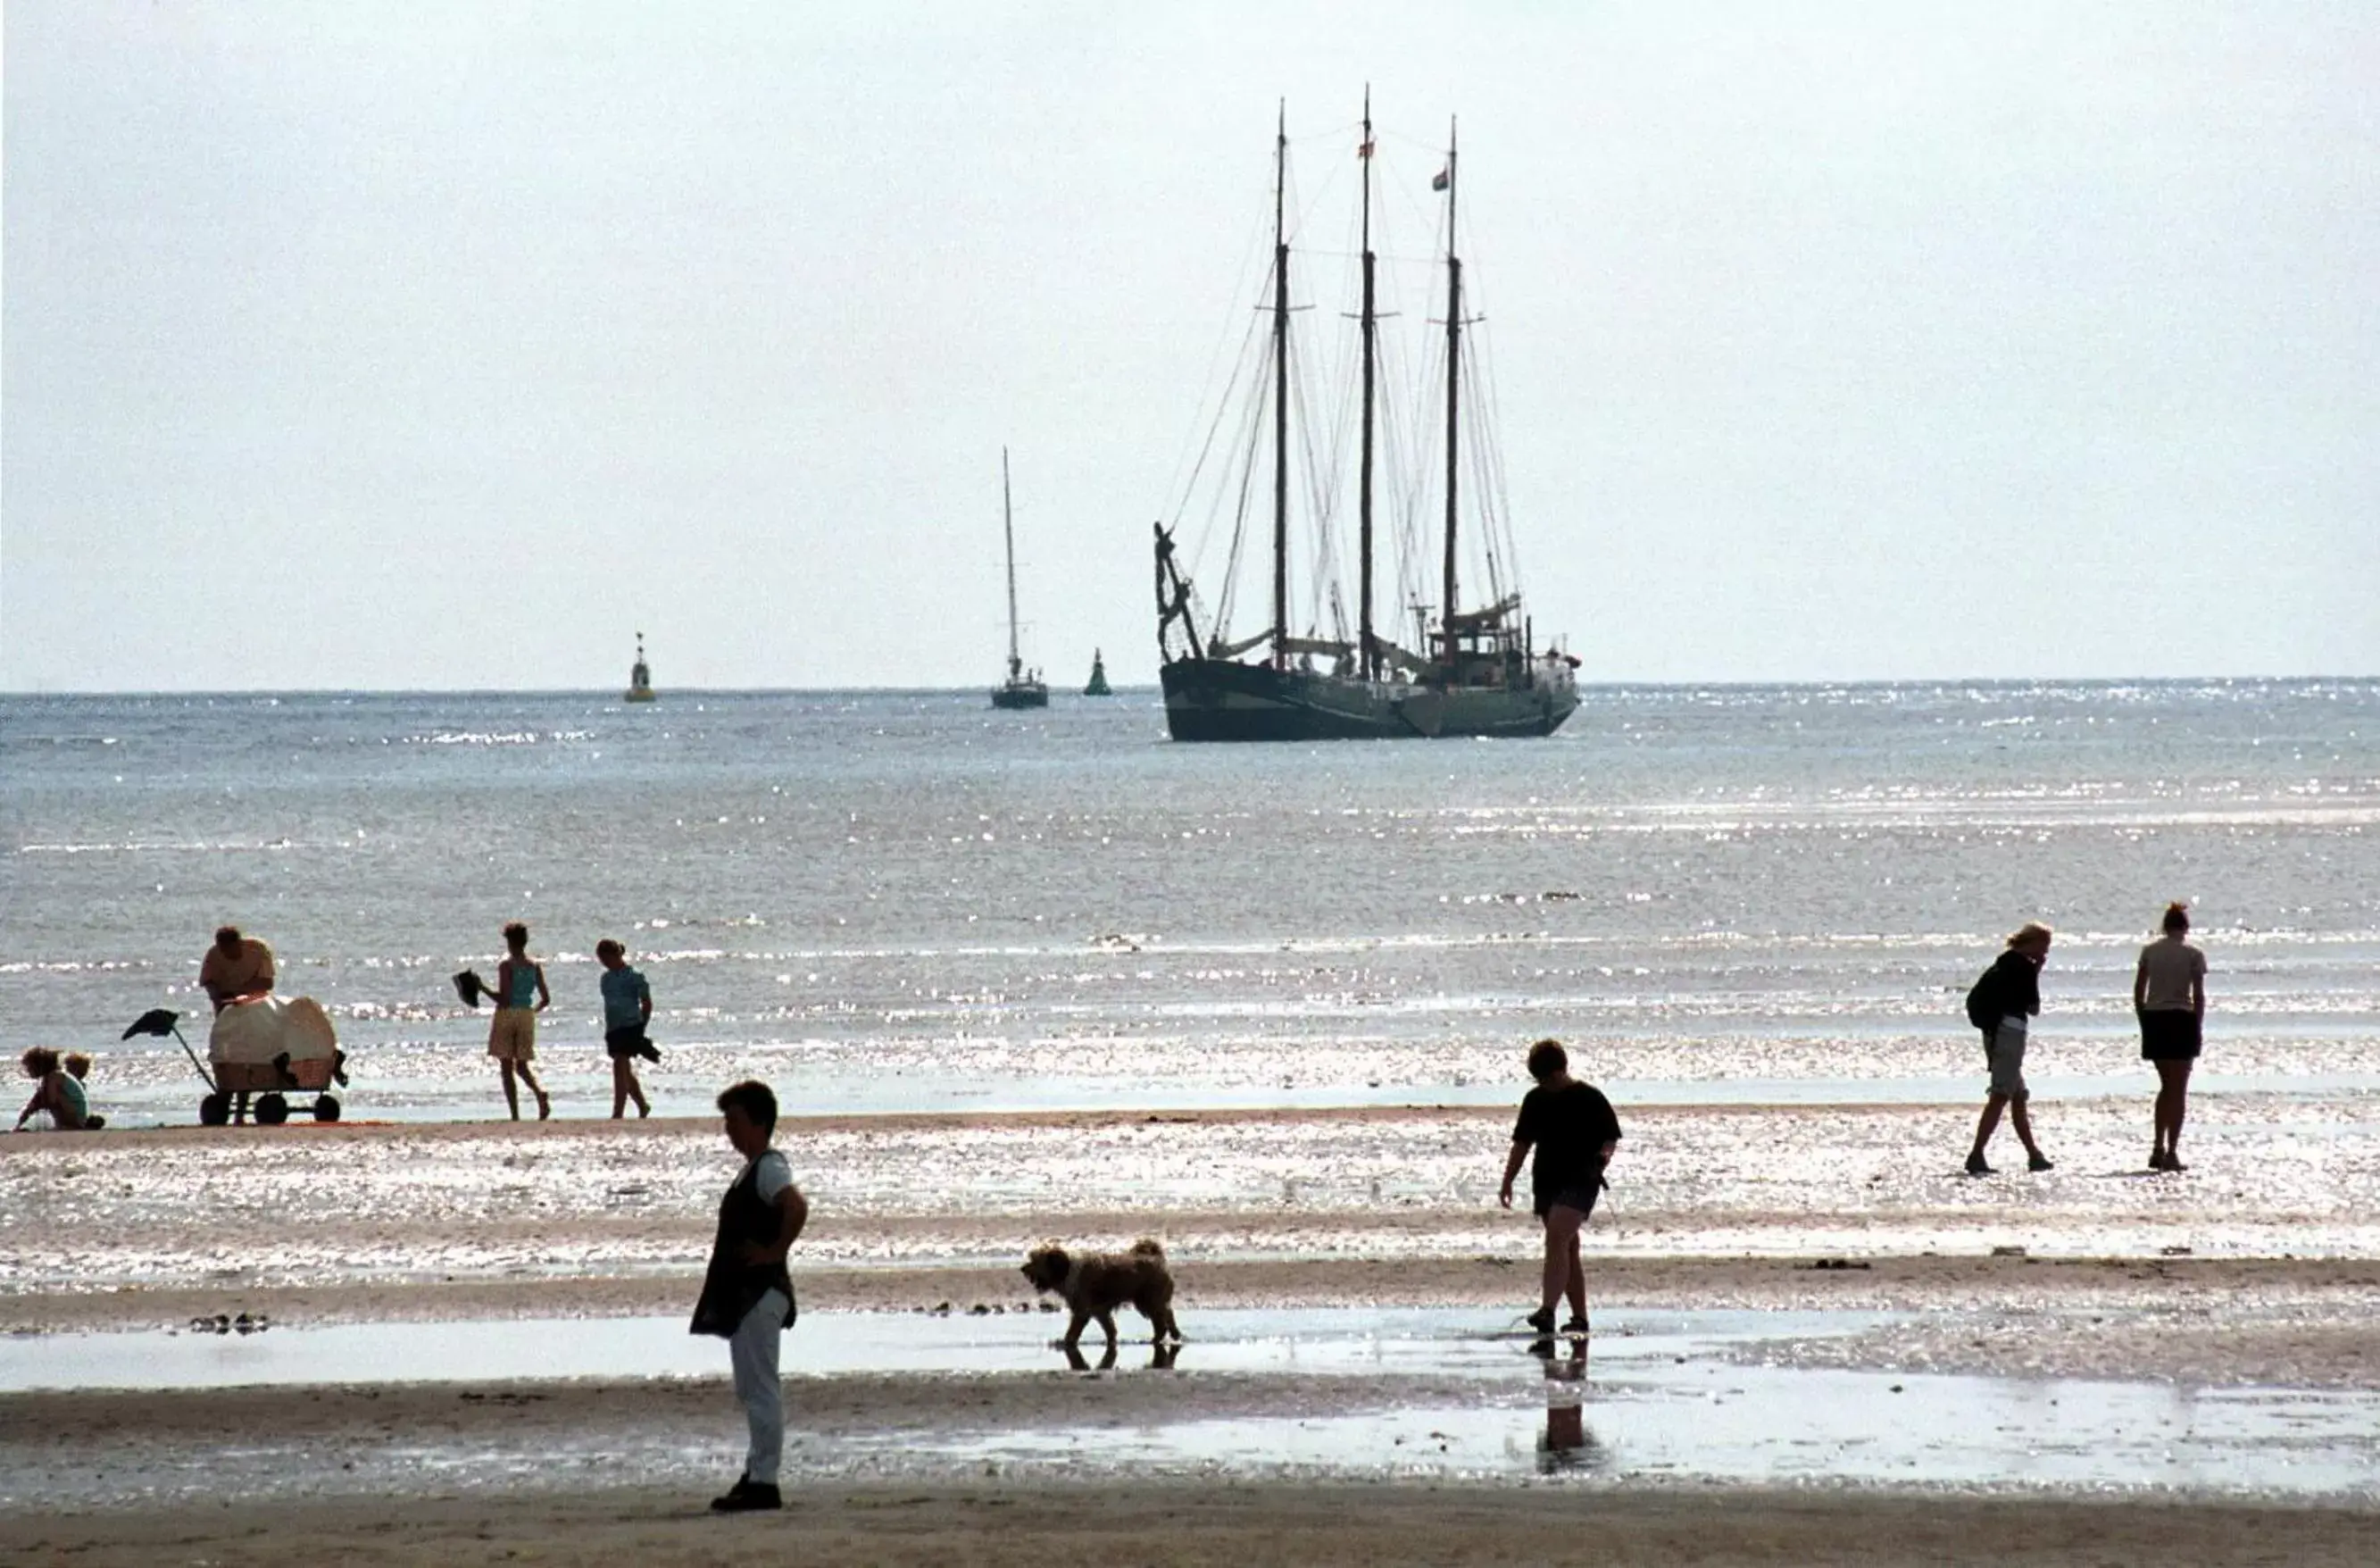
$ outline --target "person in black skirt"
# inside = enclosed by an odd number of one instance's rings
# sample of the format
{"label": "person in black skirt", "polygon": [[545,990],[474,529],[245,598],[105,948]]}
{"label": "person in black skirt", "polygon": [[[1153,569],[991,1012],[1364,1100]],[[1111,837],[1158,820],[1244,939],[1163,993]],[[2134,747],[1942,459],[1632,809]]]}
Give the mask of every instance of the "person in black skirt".
{"label": "person in black skirt", "polygon": [[2134,979],[2133,999],[2142,1036],[2142,1056],[2155,1065],[2161,1081],[2154,1110],[2154,1145],[2148,1164],[2151,1170],[2179,1172],[2187,1169],[2178,1158],[2178,1140],[2185,1117],[2188,1082],[2201,1051],[2206,960],[2202,951],[2186,940],[2191,925],[2186,905],[2170,903],[2162,919],[2163,936],[2142,949]]}
{"label": "person in black skirt", "polygon": [[1572,1312],[1563,1332],[1583,1335],[1590,1331],[1579,1239],[1605,1184],[1603,1173],[1621,1136],[1613,1108],[1600,1090],[1570,1076],[1565,1050],[1556,1041],[1545,1039],[1531,1048],[1525,1065],[1536,1085],[1522,1102],[1500,1192],[1499,1203],[1509,1209],[1519,1168],[1535,1149],[1532,1180],[1535,1210],[1546,1229],[1540,1309],[1527,1318],[1528,1325],[1543,1336],[1554,1333],[1556,1307],[1566,1294]]}

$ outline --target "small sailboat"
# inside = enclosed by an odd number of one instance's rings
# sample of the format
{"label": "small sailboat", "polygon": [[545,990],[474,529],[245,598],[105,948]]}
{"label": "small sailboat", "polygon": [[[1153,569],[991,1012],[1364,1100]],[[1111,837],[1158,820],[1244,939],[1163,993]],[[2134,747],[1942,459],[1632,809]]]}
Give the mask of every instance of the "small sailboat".
{"label": "small sailboat", "polygon": [[632,703],[651,702],[657,698],[651,685],[650,667],[647,661],[641,630],[637,635],[637,650],[629,687],[624,696],[624,700]]}
{"label": "small sailboat", "polygon": [[1047,708],[1050,692],[1038,671],[1026,671],[1018,650],[1018,624],[1013,527],[1007,448],[1002,449],[1003,531],[1006,549],[1009,626],[1008,675],[1004,683],[991,691],[991,705],[998,709],[1015,710]]}
{"label": "small sailboat", "polygon": [[1088,681],[1082,694],[1087,697],[1106,697],[1113,695],[1105,673],[1101,650],[1095,649],[1094,663]]}

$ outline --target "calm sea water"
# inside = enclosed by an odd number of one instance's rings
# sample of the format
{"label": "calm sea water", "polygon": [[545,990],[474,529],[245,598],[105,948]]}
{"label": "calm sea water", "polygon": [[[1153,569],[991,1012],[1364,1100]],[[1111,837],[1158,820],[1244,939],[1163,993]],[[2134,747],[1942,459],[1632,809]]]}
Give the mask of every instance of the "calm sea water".
{"label": "calm sea water", "polygon": [[115,1042],[122,1026],[152,1005],[205,1008],[190,986],[212,929],[227,918],[274,944],[285,991],[320,999],[357,1062],[351,1116],[484,1115],[496,1104],[483,1037],[446,979],[468,962],[492,975],[504,920],[526,918],[556,994],[540,1044],[566,1116],[603,1111],[594,942],[619,936],[654,983],[661,1109],[695,1111],[729,1074],[764,1072],[801,1109],[1509,1100],[1522,1047],[1546,1032],[1579,1042],[1594,1075],[1644,1100],[1967,1100],[1977,1084],[1958,997],[2009,929],[2032,917],[2058,927],[2034,1074],[2072,1092],[2138,1092],[2127,994],[2132,954],[2170,896],[2193,900],[2215,971],[2206,1085],[2301,1086],[2359,1096],[2380,1088],[2380,681],[1598,688],[1552,741],[1220,748],[1170,745],[1153,692],[1000,715],[978,693],[676,694],[640,709],[597,695],[0,697],[0,1018],[10,1051],[37,1042],[98,1052],[100,1100],[134,1121],[189,1119],[197,1079],[171,1042]]}

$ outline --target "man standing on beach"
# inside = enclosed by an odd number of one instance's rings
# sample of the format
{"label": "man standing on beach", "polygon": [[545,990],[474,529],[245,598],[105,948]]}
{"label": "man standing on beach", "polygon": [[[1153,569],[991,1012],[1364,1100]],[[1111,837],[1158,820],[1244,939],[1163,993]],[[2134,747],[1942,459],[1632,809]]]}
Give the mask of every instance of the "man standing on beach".
{"label": "man standing on beach", "polygon": [[728,1339],[735,1392],[746,1411],[750,1440],[743,1476],[710,1507],[722,1513],[782,1508],[778,1479],[783,1436],[783,1417],[778,1371],[780,1335],[795,1321],[795,1306],[785,1258],[806,1224],[808,1207],[782,1154],[770,1147],[778,1111],[774,1093],[763,1083],[747,1079],[727,1088],[717,1098],[727,1139],[747,1162],[721,1203],[716,1238],[689,1331]]}

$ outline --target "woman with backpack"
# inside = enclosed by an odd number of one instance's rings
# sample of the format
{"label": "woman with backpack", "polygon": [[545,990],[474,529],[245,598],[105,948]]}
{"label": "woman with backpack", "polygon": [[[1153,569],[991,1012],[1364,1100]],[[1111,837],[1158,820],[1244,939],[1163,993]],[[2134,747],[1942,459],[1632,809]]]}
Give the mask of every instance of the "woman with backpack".
{"label": "woman with backpack", "polygon": [[2158,1071],[2160,1085],[2154,1110],[2154,1141],[2149,1169],[2179,1173],[2187,1169],[2178,1158],[2178,1139],[2184,1119],[2188,1081],[2201,1049],[2206,962],[2203,952],[2186,940],[2191,926],[2186,905],[2170,903],[2162,919],[2163,938],[2143,947],[2136,969],[2132,994],[2142,1036],[2142,1055]]}
{"label": "woman with backpack", "polygon": [[2029,1019],[2040,1012],[2038,976],[2051,944],[2052,930],[2039,922],[2028,922],[2007,939],[2006,948],[1969,993],[1966,1009],[1971,1022],[1982,1031],[1990,1076],[1987,1096],[1965,1169],[1969,1175],[1992,1175],[1985,1151],[2005,1111],[2026,1151],[2031,1172],[2046,1172],[2054,1167],[2034,1140],[2028,1115],[2029,1092],[2022,1073]]}

